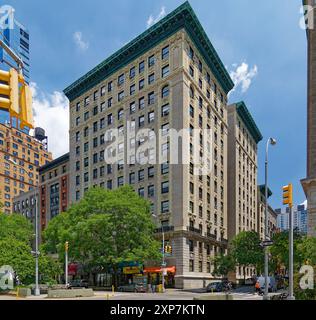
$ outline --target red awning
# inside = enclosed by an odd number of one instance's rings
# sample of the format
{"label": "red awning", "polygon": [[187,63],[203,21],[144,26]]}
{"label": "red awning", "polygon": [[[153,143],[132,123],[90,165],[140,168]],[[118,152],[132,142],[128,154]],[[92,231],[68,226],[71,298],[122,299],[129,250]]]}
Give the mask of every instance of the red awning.
{"label": "red awning", "polygon": [[[143,269],[144,273],[158,273],[162,272],[162,268],[160,267],[148,267]],[[176,272],[176,267],[174,266],[170,266],[165,268],[167,272],[174,273]]]}

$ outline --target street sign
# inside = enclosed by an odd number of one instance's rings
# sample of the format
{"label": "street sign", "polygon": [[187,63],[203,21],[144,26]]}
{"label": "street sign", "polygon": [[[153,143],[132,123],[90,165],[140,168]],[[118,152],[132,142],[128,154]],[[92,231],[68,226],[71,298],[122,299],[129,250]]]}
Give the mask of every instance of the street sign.
{"label": "street sign", "polygon": [[260,245],[261,245],[261,247],[273,246],[271,245],[273,245],[273,241],[271,240],[264,240],[266,241],[262,241]]}

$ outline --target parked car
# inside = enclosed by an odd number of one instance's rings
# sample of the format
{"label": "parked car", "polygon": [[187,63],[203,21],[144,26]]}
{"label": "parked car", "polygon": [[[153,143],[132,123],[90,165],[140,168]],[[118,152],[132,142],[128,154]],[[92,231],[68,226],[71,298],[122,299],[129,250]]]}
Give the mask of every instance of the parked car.
{"label": "parked car", "polygon": [[146,288],[144,284],[142,283],[131,283],[133,284],[122,285],[118,287],[118,291],[123,292],[142,292],[142,293],[146,292]]}
{"label": "parked car", "polygon": [[206,292],[222,292],[223,290],[223,286],[221,282],[213,282],[209,284],[208,284],[206,288]]}
{"label": "parked car", "polygon": [[71,281],[70,280],[68,288],[88,288],[88,281],[83,279],[76,279]]}

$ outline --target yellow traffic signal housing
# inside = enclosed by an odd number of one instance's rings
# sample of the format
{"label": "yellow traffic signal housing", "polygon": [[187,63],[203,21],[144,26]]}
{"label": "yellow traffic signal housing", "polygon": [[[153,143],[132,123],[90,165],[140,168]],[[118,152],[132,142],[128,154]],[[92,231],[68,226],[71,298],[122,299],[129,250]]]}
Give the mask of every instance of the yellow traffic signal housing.
{"label": "yellow traffic signal housing", "polygon": [[292,184],[288,184],[290,185],[283,186],[282,191],[283,189],[283,204],[285,205],[289,205],[291,208],[293,204],[293,195]]}
{"label": "yellow traffic signal housing", "polygon": [[0,97],[0,108],[5,109],[9,111],[11,116],[17,116],[19,113],[19,78],[18,74],[16,70],[12,68],[10,71],[6,71],[0,70],[0,93],[3,97]]}
{"label": "yellow traffic signal housing", "polygon": [[30,128],[34,128],[33,122],[32,103],[32,96],[31,91],[29,87],[25,82],[23,76],[19,74],[13,67],[8,71],[0,70],[0,109],[3,109],[9,111],[11,117],[19,118],[20,122],[20,125],[22,129],[26,126]]}
{"label": "yellow traffic signal housing", "polygon": [[67,242],[69,241],[65,242],[65,251],[68,251],[69,247],[69,242]]}
{"label": "yellow traffic signal housing", "polygon": [[26,126],[33,128],[33,123],[32,102],[32,94],[29,86],[26,86],[26,85],[21,87],[20,94],[20,111],[21,109],[20,117],[21,123],[20,125],[22,129]]}

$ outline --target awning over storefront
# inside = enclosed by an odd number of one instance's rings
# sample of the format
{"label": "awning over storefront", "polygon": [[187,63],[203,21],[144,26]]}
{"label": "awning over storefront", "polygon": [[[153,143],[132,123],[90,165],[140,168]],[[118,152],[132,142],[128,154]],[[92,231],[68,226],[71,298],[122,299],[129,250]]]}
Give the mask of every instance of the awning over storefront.
{"label": "awning over storefront", "polygon": [[[148,267],[144,268],[143,272],[146,273],[158,273],[162,272],[162,268],[160,267]],[[175,273],[176,271],[176,267],[174,266],[170,266],[165,268],[167,272],[171,273]]]}

